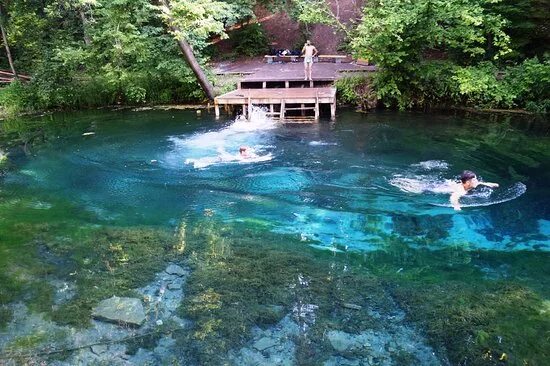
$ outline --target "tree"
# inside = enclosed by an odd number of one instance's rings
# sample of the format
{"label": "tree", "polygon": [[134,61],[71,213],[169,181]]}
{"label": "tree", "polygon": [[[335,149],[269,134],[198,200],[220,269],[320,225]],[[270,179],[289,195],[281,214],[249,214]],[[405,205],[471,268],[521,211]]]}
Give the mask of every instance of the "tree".
{"label": "tree", "polygon": [[[363,16],[351,44],[357,57],[368,59],[378,66],[379,70],[374,79],[378,95],[390,102],[396,101],[402,109],[411,106],[415,98],[413,90],[418,87],[426,73],[438,73],[437,69],[426,64],[429,53],[436,53],[453,65],[475,65],[482,61],[490,59],[496,60],[510,52],[508,36],[503,29],[507,22],[498,14],[487,11],[487,6],[498,0],[473,0],[469,1],[455,0],[377,0],[365,6]],[[453,68],[446,66],[441,70],[450,70]],[[444,78],[452,75],[437,74]]]}
{"label": "tree", "polygon": [[5,47],[8,60],[11,69],[15,79],[19,79],[13,62],[12,56],[7,37],[5,26],[5,16],[4,18],[5,13],[2,4],[0,4],[0,29],[2,37],[3,42]]}
{"label": "tree", "polygon": [[174,0],[170,2],[167,0],[161,0],[162,5],[160,8],[164,19],[183,54],[185,59],[193,71],[205,93],[209,99],[214,99],[214,92],[213,87],[197,60],[195,56],[193,46],[200,51],[207,45],[207,40],[213,35],[220,35],[226,37],[225,30],[225,24],[234,21],[237,17],[234,11],[236,7],[220,1],[204,0]]}

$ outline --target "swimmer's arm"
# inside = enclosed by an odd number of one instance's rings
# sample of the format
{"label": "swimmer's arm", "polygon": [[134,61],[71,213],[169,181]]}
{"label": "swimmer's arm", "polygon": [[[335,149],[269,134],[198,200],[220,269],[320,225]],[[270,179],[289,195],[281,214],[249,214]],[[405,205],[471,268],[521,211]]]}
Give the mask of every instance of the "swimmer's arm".
{"label": "swimmer's arm", "polygon": [[461,210],[459,202],[459,198],[463,195],[457,192],[453,192],[450,197],[450,201],[455,211],[456,210]]}
{"label": "swimmer's arm", "polygon": [[479,182],[478,185],[482,185],[486,186],[490,188],[498,188],[499,186],[500,185],[496,183],[484,182]]}
{"label": "swimmer's arm", "polygon": [[313,48],[313,53],[312,57],[314,57],[318,54],[318,50],[314,47]]}

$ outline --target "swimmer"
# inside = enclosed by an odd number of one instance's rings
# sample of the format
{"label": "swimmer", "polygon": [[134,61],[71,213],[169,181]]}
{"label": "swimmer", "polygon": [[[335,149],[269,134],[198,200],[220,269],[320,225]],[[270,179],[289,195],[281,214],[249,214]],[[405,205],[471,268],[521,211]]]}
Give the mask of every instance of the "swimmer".
{"label": "swimmer", "polygon": [[239,154],[240,158],[246,159],[251,158],[255,158],[259,156],[253,151],[253,149],[247,146],[241,146],[239,149]]}
{"label": "swimmer", "polygon": [[480,185],[486,186],[490,188],[496,188],[500,186],[496,183],[482,182],[478,181],[475,173],[467,170],[462,173],[460,178],[461,182],[456,184],[450,197],[450,201],[452,205],[455,210],[461,210],[459,202],[460,197],[464,196],[471,190],[475,188]]}

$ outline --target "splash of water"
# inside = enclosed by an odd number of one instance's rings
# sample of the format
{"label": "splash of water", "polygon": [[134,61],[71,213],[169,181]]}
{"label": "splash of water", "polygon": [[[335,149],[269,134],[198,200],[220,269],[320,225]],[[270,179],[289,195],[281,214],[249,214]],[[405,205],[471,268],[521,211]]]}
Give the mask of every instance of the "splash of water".
{"label": "splash of water", "polygon": [[308,143],[310,144],[308,145],[313,146],[337,146],[337,143],[333,142],[319,141],[312,141]]}
{"label": "splash of water", "polygon": [[430,171],[431,170],[446,170],[449,168],[449,164],[446,162],[442,160],[430,160],[426,161],[423,161],[416,164],[412,164],[411,167]]}
{"label": "splash of water", "polygon": [[388,181],[393,186],[404,192],[419,194],[427,192],[436,193],[452,193],[456,184],[454,181],[447,179],[443,179],[426,175],[404,176],[396,175]]}
{"label": "splash of water", "polygon": [[272,160],[272,154],[260,154],[244,159],[238,155],[239,146],[248,146],[260,153],[268,146],[272,135],[269,131],[277,127],[275,121],[269,118],[265,109],[257,107],[253,107],[248,120],[239,115],[231,124],[219,130],[196,133],[190,136],[172,136],[167,139],[173,144],[173,148],[163,159],[166,165],[179,170],[184,162],[196,168],[203,168],[214,164],[233,163],[248,163]]}

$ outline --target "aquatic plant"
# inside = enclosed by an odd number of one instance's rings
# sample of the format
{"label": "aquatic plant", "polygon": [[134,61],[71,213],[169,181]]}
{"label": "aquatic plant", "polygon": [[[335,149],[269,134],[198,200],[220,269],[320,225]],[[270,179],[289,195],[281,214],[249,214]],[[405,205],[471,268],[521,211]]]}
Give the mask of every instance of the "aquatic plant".
{"label": "aquatic plant", "polygon": [[[359,268],[349,269],[331,254],[320,253],[306,246],[296,237],[271,233],[265,230],[251,229],[245,224],[231,226],[209,219],[207,223],[197,224],[187,239],[189,259],[193,271],[187,282],[186,296],[180,308],[181,315],[194,321],[193,331],[188,337],[178,340],[190,357],[195,357],[200,364],[222,364],[229,351],[242,344],[248,339],[252,326],[268,327],[278,322],[295,307],[311,304],[315,310],[315,322],[297,312],[294,320],[308,329],[304,338],[296,339],[300,364],[314,363],[329,354],[330,348],[322,339],[327,328],[340,329],[352,332],[377,326],[378,322],[365,311],[349,316],[352,311],[341,304],[361,304],[370,303],[382,312],[387,301],[381,282]],[[220,246],[212,244],[213,239],[231,246],[231,254],[223,255],[211,249]],[[315,345],[309,343],[312,338]]]}
{"label": "aquatic plant", "polygon": [[100,300],[113,296],[130,296],[135,295],[132,290],[145,284],[153,278],[155,274],[161,270],[169,257],[173,257],[174,237],[167,232],[153,229],[139,227],[126,229],[108,228],[99,230],[76,245],[52,248],[58,251],[65,251],[71,260],[75,272],[73,278],[76,288],[75,296],[52,312],[52,317],[57,323],[81,326],[89,325],[91,310]]}

